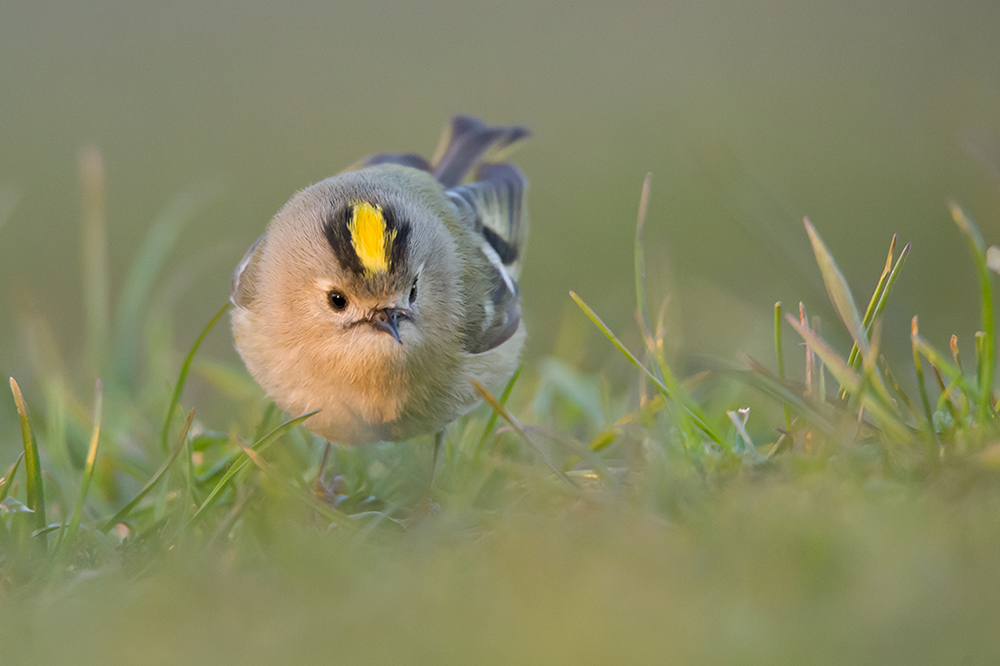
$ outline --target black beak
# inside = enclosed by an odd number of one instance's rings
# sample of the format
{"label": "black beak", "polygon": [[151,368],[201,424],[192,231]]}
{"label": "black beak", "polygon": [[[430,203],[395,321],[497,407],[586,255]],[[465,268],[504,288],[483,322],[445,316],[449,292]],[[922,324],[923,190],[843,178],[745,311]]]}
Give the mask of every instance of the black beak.
{"label": "black beak", "polygon": [[393,336],[394,339],[402,345],[402,341],[398,329],[398,325],[401,320],[412,320],[412,312],[404,308],[400,308],[388,307],[390,308],[375,309],[369,314],[368,321],[376,328]]}

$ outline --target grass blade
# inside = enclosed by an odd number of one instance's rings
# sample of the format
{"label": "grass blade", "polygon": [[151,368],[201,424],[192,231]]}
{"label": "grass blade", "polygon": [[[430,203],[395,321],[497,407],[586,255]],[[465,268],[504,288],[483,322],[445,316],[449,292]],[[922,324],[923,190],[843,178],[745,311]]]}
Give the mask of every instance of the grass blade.
{"label": "grass blade", "polygon": [[959,368],[952,363],[926,340],[918,334],[913,334],[913,343],[919,352],[930,362],[932,366],[940,370],[961,391],[967,396],[975,397],[977,393],[975,387],[970,384]]}
{"label": "grass blade", "polygon": [[873,315],[870,320],[866,320],[864,324],[869,335],[876,320],[881,316],[885,309],[887,301],[903,265],[908,257],[911,247],[911,243],[906,243],[902,249],[900,254],[896,261],[883,289]]}
{"label": "grass blade", "polygon": [[[495,425],[498,418],[498,414],[496,410],[492,410],[482,435],[475,448],[477,456],[481,453]],[[505,387],[501,395],[500,400],[500,405],[506,405],[513,388],[523,369],[523,365],[519,365]]]}
{"label": "grass blade", "polygon": [[0,501],[3,501],[8,495],[10,489],[13,485],[13,481],[20,463],[24,457],[23,451],[8,469],[7,473],[0,482]]}
{"label": "grass blade", "polygon": [[744,353],[739,353],[738,357],[749,368],[749,372],[743,371],[736,371],[741,380],[790,407],[800,414],[808,421],[824,432],[831,433],[836,429],[833,423],[812,404],[789,389],[786,384],[788,380],[781,380],[775,376],[762,364],[752,357]]}
{"label": "grass blade", "polygon": [[[655,375],[674,398],[674,402],[684,405],[689,402],[678,384],[675,376],[665,358],[662,341],[662,312],[656,337],[654,336],[648,310],[648,303],[646,293],[646,282],[644,248],[644,230],[651,188],[652,173],[647,173],[643,181],[637,217],[634,250],[634,259],[636,302],[636,316],[642,336],[646,344],[647,352],[655,361],[653,368]],[[698,439],[686,409],[672,410],[679,428],[689,443]]]}
{"label": "grass blade", "polygon": [[[878,282],[869,302],[862,320],[862,325],[867,332],[870,325],[873,319],[877,305],[886,286],[893,264],[894,252],[898,236],[894,233],[890,241],[890,245],[886,261]],[[848,363],[856,369],[858,367],[856,364],[858,353],[858,348],[856,342],[852,347],[851,352],[848,358]]]}
{"label": "grass blade", "polygon": [[[79,494],[67,529],[65,533],[65,543],[71,544],[79,525],[92,478],[98,451],[103,404],[103,394],[101,381],[97,380],[95,388],[94,413],[93,421],[94,425],[92,433]],[[59,543],[63,543],[64,539],[60,538]]]}
{"label": "grass blade", "polygon": [[933,414],[926,388],[920,352],[917,342],[919,338],[918,329],[918,319],[915,315],[911,321],[911,342],[914,364],[917,376],[918,386],[925,420],[929,431],[936,444],[938,444],[933,419]]}
{"label": "grass blade", "polygon": [[[775,349],[777,362],[778,378],[783,382],[786,380],[784,360],[782,346],[781,323],[782,315],[782,307],[780,302],[776,302],[774,306],[774,329]],[[786,432],[791,432],[791,414],[790,407],[787,402],[783,402],[783,409],[785,421]]]}
{"label": "grass blade", "polygon": [[[24,452],[27,506],[34,512],[35,529],[42,529],[46,526],[45,511],[45,502],[37,443],[35,439],[31,428],[28,410],[19,387],[15,379],[11,376],[10,384],[19,416]],[[43,550],[45,546],[45,539],[40,541]]]}
{"label": "grass blade", "polygon": [[[982,371],[980,369],[981,365],[980,364],[984,362],[985,356],[985,333],[981,331],[976,331],[975,336],[976,368],[977,377],[982,375]],[[996,406],[995,401],[993,406],[995,411]]]}
{"label": "grass blade", "polygon": [[[823,362],[821,358],[816,365],[815,372],[817,380],[817,401],[821,404],[826,404],[826,374]],[[818,337],[822,337],[821,324],[821,318],[817,315],[812,316],[812,323],[810,328]]]}
{"label": "grass blade", "polygon": [[10,532],[4,519],[0,516],[0,551],[11,552],[15,551],[14,540]]}
{"label": "grass blade", "polygon": [[958,345],[958,335],[953,333],[949,341],[949,347],[954,361],[960,372],[964,374],[964,368],[962,363],[960,351]]}
{"label": "grass blade", "polygon": [[478,394],[516,431],[520,437],[532,447],[550,469],[562,480],[571,486],[578,485],[560,469],[551,462],[539,446],[530,436],[516,418],[476,379],[469,380]]}
{"label": "grass blade", "polygon": [[647,173],[644,179],[640,196],[639,208],[637,217],[634,252],[635,283],[637,316],[643,329],[644,336],[652,336],[651,323],[649,319],[645,285],[645,266],[643,241],[645,221],[648,208],[652,173]]}
{"label": "grass blade", "polygon": [[198,336],[188,353],[183,363],[168,409],[161,436],[161,447],[165,454],[168,450],[169,432],[171,421],[178,405],[195,355],[207,335],[232,304],[228,301],[214,316]]}
{"label": "grass blade", "polygon": [[[668,387],[661,381],[624,346],[600,318],[575,292],[570,291],[570,296],[598,328],[629,361],[634,366],[643,372],[647,377],[664,395],[667,399],[674,400]],[[710,426],[704,416],[700,414],[696,406],[682,405],[694,419],[699,428],[715,442],[721,446],[727,447],[725,441]]]}
{"label": "grass blade", "polygon": [[179,453],[186,448],[186,439],[194,417],[194,410],[190,410],[177,443],[168,457],[135,497],[101,525],[98,531],[105,533],[124,520],[135,507],[153,488],[162,477]]}
{"label": "grass blade", "polygon": [[301,487],[283,476],[271,465],[264,460],[259,453],[244,443],[241,438],[237,438],[237,442],[243,452],[255,466],[301,501],[331,522],[343,527],[356,525],[343,514],[317,498],[313,493],[306,491]]}
{"label": "grass blade", "polygon": [[899,384],[887,363],[883,355],[880,354],[878,360],[880,368],[893,392],[895,399],[904,405],[909,413],[919,422],[922,416],[915,409],[909,397]]}
{"label": "grass blade", "polygon": [[[814,395],[813,385],[814,365],[814,360],[815,354],[812,348],[805,344],[805,364],[804,371],[805,375],[804,380],[805,387],[804,396],[811,399]],[[799,321],[802,326],[807,329],[809,328],[809,319],[807,316],[804,303],[799,301]]]}
{"label": "grass blade", "polygon": [[[911,246],[910,242],[906,244],[892,267],[888,270],[892,256],[892,252],[896,237],[894,234],[886,266],[884,271],[864,317],[863,324],[866,334],[870,340],[873,325],[881,316],[885,308],[889,296],[903,264],[908,256]],[[856,370],[861,364],[856,343],[852,348],[848,361]]]}
{"label": "grass blade", "polygon": [[857,396],[861,403],[878,421],[881,427],[897,441],[906,443],[910,438],[909,430],[875,397],[862,389],[863,379],[838,355],[821,338],[790,315],[786,315],[786,319],[804,339],[806,343],[823,362],[840,384]]}
{"label": "grass blade", "polygon": [[[187,524],[189,526],[195,522],[215,500],[232,478],[244,468],[250,461],[245,454],[241,454],[243,459],[234,458],[230,467],[206,498]],[[314,410],[303,415],[287,420],[276,427],[252,445],[251,448],[258,453],[267,449],[273,442],[277,440],[286,432],[320,411]]]}
{"label": "grass blade", "polygon": [[[692,404],[683,388],[677,384],[675,375],[665,358],[662,337],[654,338],[650,336],[644,336],[648,352],[653,356],[663,384],[673,397],[673,402],[682,407],[681,409],[671,409],[680,431],[684,434],[687,441],[692,444],[699,441],[691,422],[687,405]],[[731,451],[730,447],[723,445],[727,452]],[[726,439],[726,444],[730,441]]]}
{"label": "grass blade", "polygon": [[836,310],[864,357],[868,356],[870,352],[869,343],[860,319],[853,296],[845,278],[827,247],[808,218],[804,218],[804,224],[809,237],[829,296]]}
{"label": "grass blade", "polygon": [[982,330],[984,335],[981,361],[978,365],[977,381],[979,390],[976,402],[978,406],[978,419],[981,423],[988,417],[992,418],[992,404],[994,369],[996,361],[995,342],[995,329],[990,272],[987,262],[987,249],[977,225],[958,204],[950,201],[949,206],[953,219],[967,240],[980,278],[981,296],[981,310]]}

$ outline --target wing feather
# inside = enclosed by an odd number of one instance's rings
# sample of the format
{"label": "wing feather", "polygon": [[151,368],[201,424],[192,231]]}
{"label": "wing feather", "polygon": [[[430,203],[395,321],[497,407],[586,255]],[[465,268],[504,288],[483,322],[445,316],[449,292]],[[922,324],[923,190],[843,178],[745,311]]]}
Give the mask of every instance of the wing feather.
{"label": "wing feather", "polygon": [[447,190],[446,194],[463,216],[495,251],[508,271],[516,278],[518,268],[518,260],[523,252],[528,229],[526,198],[528,183],[522,171],[511,163],[482,164],[477,171],[477,181]]}
{"label": "wing feather", "polygon": [[514,335],[520,323],[519,289],[516,281],[521,257],[528,228],[528,218],[526,204],[527,180],[518,167],[505,163],[480,165],[476,173],[478,181],[448,189],[446,193],[463,220],[469,225],[478,240],[488,280],[480,304],[471,304],[470,308],[482,307],[482,316],[473,316],[475,320],[481,322],[480,330],[472,332],[468,346],[469,353],[482,353],[495,348]]}

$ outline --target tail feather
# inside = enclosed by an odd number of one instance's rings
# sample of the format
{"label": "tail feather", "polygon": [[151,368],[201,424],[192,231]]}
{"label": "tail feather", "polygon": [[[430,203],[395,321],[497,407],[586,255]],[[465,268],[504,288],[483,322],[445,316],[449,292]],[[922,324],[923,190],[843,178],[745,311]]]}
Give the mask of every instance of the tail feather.
{"label": "tail feather", "polygon": [[529,129],[521,126],[490,126],[471,116],[460,115],[453,118],[444,132],[432,162],[434,175],[446,189],[459,185],[470,171],[479,163],[485,161],[497,162],[508,147],[530,135]]}

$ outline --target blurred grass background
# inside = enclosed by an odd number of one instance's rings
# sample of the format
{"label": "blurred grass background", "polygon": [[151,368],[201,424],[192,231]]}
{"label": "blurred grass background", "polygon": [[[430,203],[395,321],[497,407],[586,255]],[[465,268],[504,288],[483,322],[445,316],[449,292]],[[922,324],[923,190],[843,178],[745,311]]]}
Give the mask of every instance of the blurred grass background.
{"label": "blurred grass background", "polygon": [[[960,242],[950,230],[944,200],[953,196],[978,218],[987,236],[999,228],[1000,6],[988,0],[809,4],[772,0],[752,2],[461,3],[87,2],[6,3],[0,13],[0,184],[20,194],[15,216],[0,235],[0,276],[8,291],[27,292],[67,344],[84,313],[72,279],[79,260],[79,186],[76,156],[82,145],[96,144],[104,154],[113,294],[149,225],[177,194],[212,185],[170,262],[172,269],[198,271],[197,288],[185,293],[176,317],[181,333],[190,339],[225,298],[230,268],[290,193],[336,172],[365,154],[386,150],[432,151],[444,120],[457,111],[529,125],[537,138],[516,157],[531,178],[533,229],[524,282],[533,357],[550,353],[568,289],[575,289],[614,324],[631,323],[629,236],[641,177],[650,170],[656,177],[647,237],[654,304],[673,286],[675,318],[687,349],[729,355],[734,348],[753,346],[775,300],[791,303],[816,294],[816,272],[788,257],[786,248],[807,249],[799,222],[805,214],[821,227],[850,279],[872,279],[892,231],[915,244],[908,280],[901,284],[886,327],[904,332],[910,314],[933,303],[941,315],[925,323],[932,338],[972,330],[976,308],[954,295],[973,278]],[[0,362],[10,375],[11,317],[0,317]],[[724,326],[735,315],[750,325]]]}
{"label": "blurred grass background", "polygon": [[[514,157],[531,179],[532,232],[522,282],[530,337],[525,374],[513,402],[540,430],[584,443],[635,407],[635,375],[566,296],[572,288],[635,350],[633,234],[641,177],[655,173],[645,243],[651,308],[669,294],[667,342],[684,378],[702,366],[701,354],[731,360],[739,350],[773,363],[772,303],[806,301],[840,351],[851,344],[828,303],[800,218],[813,219],[864,305],[894,232],[914,246],[883,318],[883,350],[891,364],[909,359],[909,318],[919,312],[922,335],[940,348],[957,332],[968,361],[979,318],[975,267],[944,203],[954,197],[976,218],[988,245],[1000,241],[1000,4],[991,1],[828,3],[758,2],[458,3],[86,2],[5,3],[0,9],[0,375],[18,377],[32,406],[50,492],[61,483],[71,502],[86,449],[94,376],[86,347],[96,341],[80,275],[88,215],[106,206],[110,325],[123,316],[139,351],[141,380],[107,373],[101,460],[83,525],[108,517],[157,468],[164,407],[184,352],[227,297],[231,268],[291,193],[377,151],[432,152],[443,122],[456,112],[532,127],[536,137]],[[373,492],[381,527],[326,533],[301,525],[301,510],[269,476],[248,474],[205,525],[172,537],[160,532],[212,487],[191,481],[270,418],[242,372],[224,325],[209,334],[182,405],[198,415],[189,469],[175,469],[136,514],[137,534],[120,546],[112,535],[80,549],[80,572],[24,588],[1,586],[0,654],[14,662],[44,663],[96,655],[95,663],[299,661],[326,657],[420,662],[659,662],[664,653],[696,663],[990,663],[1000,652],[988,629],[997,613],[996,433],[947,423],[945,399],[936,404],[958,469],[929,471],[890,441],[838,434],[765,468],[683,448],[666,419],[621,428],[625,435],[594,459],[601,482],[580,492],[555,484],[533,453],[511,435],[480,441],[485,410],[457,426],[434,492],[440,513],[420,522],[430,469],[425,447],[373,447],[336,454],[353,501]],[[292,479],[315,473],[317,444],[296,430],[268,460]],[[759,399],[724,381],[699,396],[715,427],[728,427],[724,411]],[[13,403],[0,401],[0,473],[16,459],[21,443]],[[133,302],[126,286],[135,257],[164,265],[143,303]],[[750,429],[761,446],[781,423],[777,402],[757,410]],[[567,470],[577,465],[572,443],[545,443]],[[801,376],[801,352],[787,331],[789,376]],[[156,221],[160,242],[142,247]],[[900,382],[913,385],[912,359]]]}

